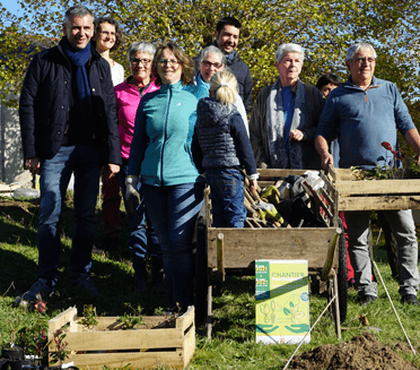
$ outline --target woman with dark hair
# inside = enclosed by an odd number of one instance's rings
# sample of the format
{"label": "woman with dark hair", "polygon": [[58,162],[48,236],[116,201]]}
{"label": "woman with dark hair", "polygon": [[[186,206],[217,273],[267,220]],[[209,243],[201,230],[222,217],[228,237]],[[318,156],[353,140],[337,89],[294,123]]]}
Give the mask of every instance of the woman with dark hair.
{"label": "woman with dark hair", "polygon": [[95,32],[91,42],[96,49],[101,55],[101,56],[107,60],[110,65],[112,78],[114,86],[118,85],[124,81],[124,69],[121,64],[114,61],[110,56],[110,52],[115,51],[121,45],[122,39],[122,34],[120,30],[119,23],[114,19],[110,17],[102,17],[94,19]]}
{"label": "woman with dark hair", "polygon": [[[122,41],[122,36],[118,22],[114,19],[110,17],[103,17],[94,19],[94,35],[91,40],[92,44],[105,60],[107,60],[110,66],[113,85],[116,86],[124,81],[124,69],[122,65],[116,62],[110,57],[110,53],[118,48]],[[117,177],[108,178],[103,172],[102,181],[102,189],[103,201],[102,206],[104,221],[104,229],[106,237],[105,244],[105,249],[110,250],[115,250],[119,248],[120,244],[119,240],[120,236],[121,223],[119,210],[121,201]]]}
{"label": "woman with dark hair", "polygon": [[150,93],[143,97],[136,115],[135,130],[128,165],[128,175],[126,179],[126,198],[128,203],[132,199],[139,199],[136,188],[140,175],[148,214],[155,229],[162,251],[164,271],[166,279],[169,308],[184,312],[193,302],[193,277],[194,265],[192,241],[196,218],[201,206],[203,194],[203,184],[199,180],[199,174],[193,163],[191,151],[191,144],[196,118],[197,98],[184,88],[193,83],[194,71],[194,63],[177,44],[168,41],[158,47],[153,60],[152,71],[161,87],[158,91]]}

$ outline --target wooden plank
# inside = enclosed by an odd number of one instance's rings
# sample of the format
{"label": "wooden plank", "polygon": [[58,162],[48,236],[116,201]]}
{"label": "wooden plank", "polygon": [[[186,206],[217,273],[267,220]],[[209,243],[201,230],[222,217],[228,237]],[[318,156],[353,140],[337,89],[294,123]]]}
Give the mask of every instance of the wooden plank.
{"label": "wooden plank", "polygon": [[70,323],[70,331],[74,331],[77,330],[77,309],[74,305],[74,307],[70,307],[52,319],[48,321],[48,332],[49,340],[53,340],[53,333],[58,330],[62,328],[66,324]]}
{"label": "wooden plank", "polygon": [[224,234],[222,233],[218,233],[217,238],[217,269],[220,274],[221,274],[222,280],[223,281],[225,280],[224,261]]}
{"label": "wooden plank", "polygon": [[[246,268],[254,261],[260,259],[307,259],[309,268],[318,268],[323,267],[327,256],[329,242],[335,229],[330,227],[328,228],[304,228],[256,229],[208,228],[208,267],[213,268],[217,267],[217,233],[223,232],[225,240],[224,257],[224,268]],[[333,266],[337,266],[337,260],[335,256],[335,261]]]}
{"label": "wooden plank", "polygon": [[0,192],[3,193],[13,192],[15,190],[19,188],[21,188],[21,184],[17,182],[9,184],[0,184]]}
{"label": "wooden plank", "polygon": [[330,164],[328,167],[328,173],[327,173],[329,178],[333,181],[339,180],[339,175],[337,169],[338,168],[336,168]]}
{"label": "wooden plank", "polygon": [[327,202],[327,204],[332,205],[334,202],[331,196],[324,188],[321,188],[318,190],[322,197],[323,196]]}
{"label": "wooden plank", "polygon": [[245,224],[243,224],[247,227],[253,228],[253,226],[254,228],[253,223],[252,224],[248,218],[245,220]]}
{"label": "wooden plank", "polygon": [[281,180],[275,180],[275,178],[273,182],[273,180],[258,180],[258,183],[261,188],[264,189],[271,185],[275,185],[277,182],[278,181],[284,181],[280,179]]}
{"label": "wooden plank", "polygon": [[277,169],[272,168],[268,169],[256,169],[259,174],[261,178],[271,177],[272,178],[281,178],[286,177],[290,175],[297,175],[299,176],[304,174],[307,170],[305,169],[301,170],[285,169]]}
{"label": "wooden plank", "polygon": [[[182,348],[183,338],[181,330],[172,328],[149,330],[145,329],[133,330],[101,331],[82,332],[76,333],[67,333],[66,340],[68,343],[66,350],[73,351],[87,351],[112,350],[135,349],[168,348]],[[49,347],[50,351],[54,351],[55,345],[53,342]]]}
{"label": "wooden plank", "polygon": [[[311,201],[313,201],[317,208],[322,208],[328,217],[329,218],[327,219],[332,221],[327,223],[332,225],[333,215],[329,208],[321,198],[319,194],[319,193],[312,189],[312,187],[308,184],[306,180],[303,180],[301,184],[306,193],[311,197],[312,197]],[[322,219],[325,221],[325,218]]]}
{"label": "wooden plank", "polygon": [[[122,330],[122,324],[118,322],[119,317],[115,316],[97,316],[98,324],[94,328],[95,331],[106,330]],[[136,325],[136,329],[151,329],[156,326],[164,322],[165,318],[162,316],[143,316],[144,325]],[[81,332],[84,331],[91,331],[91,329],[87,328],[80,324],[78,326],[77,331]],[[78,317],[77,323],[82,319],[82,317]]]}
{"label": "wooden plank", "polygon": [[420,209],[420,195],[396,196],[387,196],[381,195],[383,196],[355,197],[340,197],[338,207],[340,211],[350,211],[373,210],[392,210],[415,209]]}
{"label": "wooden plank", "polygon": [[340,181],[355,180],[355,177],[354,177],[350,168],[336,168],[331,165],[330,164],[328,171],[328,176],[334,181]]}
{"label": "wooden plank", "polygon": [[210,227],[212,223],[211,204],[210,197],[209,199],[210,193],[210,186],[206,186],[206,187],[204,190],[204,198],[203,202],[205,207],[205,214],[207,225],[207,227]]}
{"label": "wooden plank", "polygon": [[195,309],[194,306],[189,306],[187,311],[181,316],[176,319],[176,328],[180,329],[183,334],[194,322]]}
{"label": "wooden plank", "polygon": [[370,181],[366,180],[354,181],[339,181],[334,184],[339,193],[342,198],[343,197],[351,195],[364,194],[418,194],[420,191],[420,180],[416,179],[403,179],[401,180],[374,180]]}
{"label": "wooden plank", "polygon": [[121,369],[130,364],[127,368],[132,369],[140,368],[143,369],[153,369],[159,366],[163,366],[165,365],[171,368],[182,369],[186,366],[183,359],[184,356],[183,351],[177,350],[178,351],[166,352],[139,352],[117,353],[80,354],[70,354],[65,363],[74,361],[75,365],[80,368],[94,370],[102,370],[105,363],[108,368],[117,368]]}
{"label": "wooden plank", "polygon": [[183,347],[184,367],[188,367],[187,366],[191,360],[195,352],[196,345],[195,336],[196,332],[195,331],[194,319],[194,315],[192,315],[192,320],[191,324],[189,328],[185,333],[184,331],[184,342]]}

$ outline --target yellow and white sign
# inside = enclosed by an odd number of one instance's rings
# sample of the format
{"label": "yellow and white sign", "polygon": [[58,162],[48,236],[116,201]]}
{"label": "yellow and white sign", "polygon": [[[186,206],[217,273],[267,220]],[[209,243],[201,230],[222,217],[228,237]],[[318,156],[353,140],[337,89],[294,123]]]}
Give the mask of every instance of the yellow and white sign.
{"label": "yellow and white sign", "polygon": [[[308,270],[307,260],[257,260],[255,265],[256,273],[256,343],[261,342],[267,344],[296,344],[301,342],[304,337],[309,331],[310,326],[309,313]],[[305,337],[305,343],[310,343],[310,333]]]}

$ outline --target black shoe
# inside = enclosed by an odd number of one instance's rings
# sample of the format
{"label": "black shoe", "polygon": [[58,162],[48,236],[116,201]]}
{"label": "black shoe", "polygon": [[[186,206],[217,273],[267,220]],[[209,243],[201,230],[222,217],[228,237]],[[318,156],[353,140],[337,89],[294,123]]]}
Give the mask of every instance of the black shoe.
{"label": "black shoe", "polygon": [[18,304],[26,305],[35,303],[38,299],[38,298],[46,300],[49,297],[55,292],[55,288],[50,286],[53,284],[42,278],[39,278],[30,288],[29,290],[15,298]]}
{"label": "black shoe", "polygon": [[420,304],[416,296],[417,295],[411,294],[407,294],[403,296],[402,295],[401,302],[403,304],[416,305],[416,306],[420,305]]}
{"label": "black shoe", "polygon": [[360,297],[359,298],[359,304],[365,306],[366,306],[371,303],[375,300],[377,299],[377,297],[372,295],[364,295]]}
{"label": "black shoe", "polygon": [[71,281],[72,285],[78,288],[82,291],[88,294],[93,298],[100,299],[101,295],[95,286],[90,276],[86,273],[77,273],[79,274],[74,274]]}

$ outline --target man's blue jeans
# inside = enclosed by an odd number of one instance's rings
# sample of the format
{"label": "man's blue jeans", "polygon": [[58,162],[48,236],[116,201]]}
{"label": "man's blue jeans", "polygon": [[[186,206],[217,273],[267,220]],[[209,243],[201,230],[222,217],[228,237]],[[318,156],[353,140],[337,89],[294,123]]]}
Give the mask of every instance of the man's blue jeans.
{"label": "man's blue jeans", "polygon": [[205,173],[206,179],[211,188],[210,197],[212,201],[212,206],[213,222],[212,226],[217,227],[222,227],[243,228],[246,217],[246,209],[244,205],[244,178],[241,172],[235,169],[206,169]]}
{"label": "man's blue jeans", "polygon": [[74,146],[63,146],[52,159],[43,160],[41,164],[40,189],[41,193],[37,239],[39,254],[39,270],[38,277],[43,278],[56,283],[58,278],[58,265],[61,249],[59,224],[66,192],[72,172],[74,172],[75,181],[74,186],[74,225],[73,238],[70,262],[73,273],[89,272],[91,265],[91,253],[95,236],[95,210],[99,188],[99,179],[102,165],[99,146],[91,145],[78,145]]}
{"label": "man's blue jeans", "polygon": [[197,215],[201,207],[203,196],[203,183],[189,183],[172,186],[158,187],[143,184],[143,191],[148,213],[157,234],[162,251],[164,271],[166,279],[169,308],[175,308],[178,302],[182,311],[185,311],[189,305],[193,305],[193,285],[194,263],[192,241]]}
{"label": "man's blue jeans", "polygon": [[[135,272],[143,268],[143,267],[147,252],[152,257],[157,257],[161,258],[161,250],[156,233],[146,211],[146,209],[141,182],[139,180],[138,190],[141,197],[141,203],[137,208],[134,216],[127,212],[127,231],[129,252],[132,259]],[[124,201],[126,207],[125,191],[126,192],[125,180],[128,171],[127,160],[123,160],[123,164],[117,176]]]}

